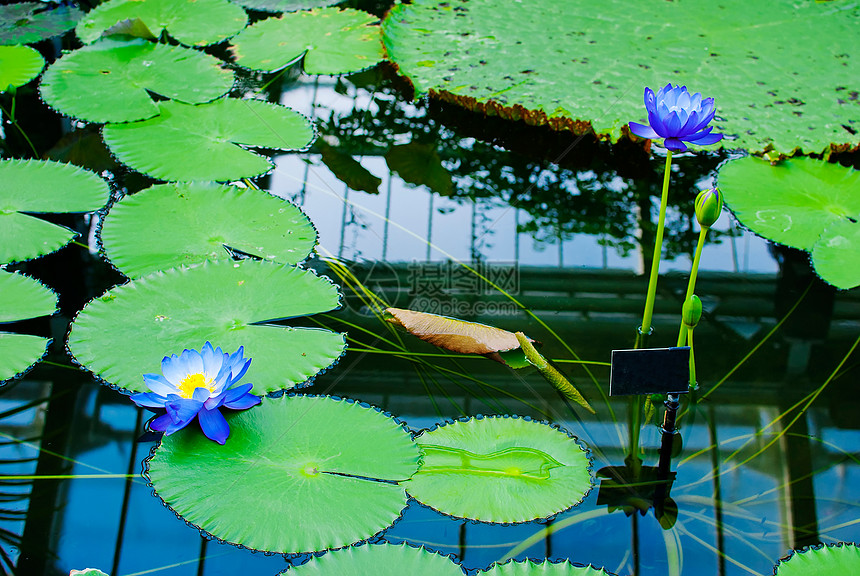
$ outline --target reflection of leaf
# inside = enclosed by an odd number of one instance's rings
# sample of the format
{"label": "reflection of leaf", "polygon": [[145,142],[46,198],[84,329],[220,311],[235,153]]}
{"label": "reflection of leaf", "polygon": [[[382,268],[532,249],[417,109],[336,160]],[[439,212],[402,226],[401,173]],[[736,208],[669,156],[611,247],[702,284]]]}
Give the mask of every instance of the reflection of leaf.
{"label": "reflection of leaf", "polygon": [[556,428],[526,419],[506,417],[488,417],[451,423],[421,434],[416,439],[424,455],[422,467],[406,484],[409,494],[423,503],[449,515],[490,522],[522,522],[553,515],[580,502],[591,487],[590,461],[585,451],[573,438]]}
{"label": "reflection of leaf", "polygon": [[321,151],[323,163],[327,166],[338,179],[354,190],[360,190],[372,194],[378,194],[382,180],[371,173],[349,154],[330,146],[324,146]]}
{"label": "reflection of leaf", "polygon": [[79,9],[73,7],[48,5],[43,2],[23,2],[0,6],[0,44],[28,44],[58,35],[73,27],[83,14]]}
{"label": "reflection of leaf", "polygon": [[398,576],[412,575],[431,576],[463,576],[463,572],[458,565],[446,557],[423,548],[416,548],[405,543],[398,545],[384,543],[361,546],[354,546],[330,552],[320,556],[311,556],[310,560],[300,566],[295,566],[278,576],[320,576],[349,575]]}
{"label": "reflection of leaf", "polygon": [[776,576],[830,576],[854,574],[860,573],[860,547],[850,543],[839,543],[835,545],[820,546],[800,551],[796,550],[787,558],[779,561],[775,569]]}
{"label": "reflection of leaf", "polygon": [[539,563],[532,560],[512,560],[503,564],[495,564],[487,570],[480,572],[481,576],[613,576],[602,568],[596,568],[592,566],[579,566],[567,561],[556,562],[549,560],[545,560]]}
{"label": "reflection of leaf", "polygon": [[0,46],[0,92],[6,91],[10,85],[17,88],[26,84],[37,76],[44,66],[45,62],[39,52],[27,46]]}
{"label": "reflection of leaf", "polygon": [[[0,323],[22,320],[53,314],[56,308],[57,297],[52,291],[33,279],[20,274],[0,271]],[[37,336],[0,332],[0,383],[21,374],[36,362],[45,352],[49,339]]]}
{"label": "reflection of leaf", "polygon": [[309,552],[341,547],[366,539],[390,525],[406,505],[405,491],[397,482],[409,478],[418,468],[419,451],[402,425],[375,409],[344,400],[309,396],[287,396],[275,399],[266,398],[259,407],[226,415],[232,432],[225,446],[216,445],[195,429],[189,427],[164,438],[145,466],[156,493],[182,518],[221,539],[253,549],[281,553]]}
{"label": "reflection of leaf", "polygon": [[834,164],[809,158],[797,158],[774,165],[752,156],[727,163],[719,172],[719,184],[726,203],[744,225],[756,233],[773,241],[810,252],[815,270],[824,280],[841,289],[849,289],[860,285],[860,185],[860,172]]}
{"label": "reflection of leaf", "polygon": [[417,143],[392,146],[385,155],[386,161],[392,172],[396,172],[404,181],[412,184],[425,186],[442,195],[450,195],[453,191],[453,183],[450,173],[442,165],[441,160],[433,146]]}

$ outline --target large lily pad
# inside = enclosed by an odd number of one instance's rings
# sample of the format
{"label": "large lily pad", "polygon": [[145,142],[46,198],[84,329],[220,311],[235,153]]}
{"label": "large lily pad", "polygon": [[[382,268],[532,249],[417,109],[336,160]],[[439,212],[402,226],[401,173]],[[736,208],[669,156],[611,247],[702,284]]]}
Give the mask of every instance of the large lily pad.
{"label": "large lily pad", "polygon": [[24,213],[86,212],[96,210],[104,206],[109,196],[108,184],[95,174],[71,165],[48,161],[28,160],[1,160],[0,165],[0,263],[25,260],[55,251],[69,242],[78,233]]}
{"label": "large lily pad", "polygon": [[262,101],[225,98],[208,104],[193,106],[171,101],[159,102],[160,116],[135,123],[106,125],[103,132],[105,142],[120,161],[145,174],[164,180],[184,181],[199,180],[229,181],[260,175],[274,167],[266,158],[244,149],[240,145],[260,147],[282,150],[301,150],[313,142],[314,132],[311,122],[307,118],[291,109]]}
{"label": "large lily pad", "polygon": [[290,12],[309,9],[326,7],[344,2],[346,0],[231,0],[231,1],[248,9],[253,10],[267,12]]}
{"label": "large lily pad", "polygon": [[429,551],[423,548],[415,548],[407,544],[396,545],[384,543],[376,545],[355,546],[314,557],[304,564],[282,572],[280,576],[332,576],[339,575],[362,576],[401,576],[409,574],[427,576],[463,576],[463,572],[459,566],[440,554]]}
{"label": "large lily pad", "polygon": [[307,74],[340,74],[359,71],[374,65],[383,58],[380,28],[376,24],[377,18],[365,12],[352,9],[323,8],[323,9],[289,13],[279,18],[269,18],[253,25],[241,32],[232,42],[237,64],[251,69],[269,71],[277,70],[304,56],[303,69]]}
{"label": "large lily pad", "polygon": [[[0,323],[5,323],[50,315],[56,310],[57,298],[56,294],[32,278],[19,274],[0,271]],[[0,383],[23,373],[44,355],[50,339],[32,335],[0,332]]]}
{"label": "large lily pad", "polygon": [[779,562],[775,569],[775,575],[780,576],[828,576],[854,574],[860,573],[860,547],[849,543],[840,543],[836,545],[821,546],[800,551],[795,551],[786,559]]}
{"label": "large lily pad", "polygon": [[93,43],[107,30],[119,22],[129,19],[140,19],[150,31],[159,36],[164,30],[180,42],[189,45],[202,46],[216,43],[236,34],[247,24],[247,14],[239,7],[225,0],[111,0],[98,6],[87,14],[76,27],[76,33],[83,43]]}
{"label": "large lily pad", "polygon": [[531,560],[524,561],[512,561],[502,564],[496,564],[479,574],[489,576],[610,576],[610,573],[602,569],[591,566],[578,566],[567,561],[555,562],[548,560],[539,563]]}
{"label": "large lily pad", "polygon": [[204,183],[181,183],[157,185],[125,198],[113,205],[103,225],[100,236],[108,257],[125,275],[136,278],[160,270],[182,265],[191,265],[210,260],[227,259],[237,252],[285,264],[296,264],[308,257],[316,242],[316,231],[307,216],[295,205],[259,190]]}
{"label": "large lily pad", "polygon": [[424,454],[423,466],[406,485],[408,493],[421,502],[446,514],[489,522],[507,523],[520,522],[551,516],[580,502],[592,486],[589,455],[574,438],[557,428],[527,419],[506,417],[487,417],[454,422],[423,433],[415,439]]}
{"label": "large lily pad", "polygon": [[7,91],[9,87],[17,87],[22,86],[38,76],[44,66],[45,62],[39,52],[27,46],[6,46],[0,45],[0,92]]}
{"label": "large lily pad", "polygon": [[797,158],[772,165],[768,162],[754,157],[747,157],[726,164],[719,172],[719,184],[725,200],[740,221],[754,232],[776,242],[810,252],[816,272],[826,281],[839,288],[848,289],[860,285],[860,173],[852,169],[810,158]]}
{"label": "large lily pad", "polygon": [[41,94],[48,104],[67,115],[93,122],[124,122],[150,118],[159,114],[159,108],[148,94],[152,93],[187,103],[203,103],[221,97],[231,89],[233,82],[233,72],[221,68],[219,60],[205,53],[180,46],[153,43],[140,39],[125,41],[106,39],[63,56],[46,71],[41,84]]}
{"label": "large lily pad", "polygon": [[406,494],[397,482],[408,478],[416,471],[420,454],[403,426],[375,409],[344,400],[310,396],[287,396],[276,399],[265,399],[259,407],[227,415],[232,434],[224,447],[208,440],[200,431],[190,427],[164,438],[146,464],[146,471],[158,496],[183,519],[222,540],[252,549],[282,553],[310,552],[342,547],[369,538],[395,521],[407,503]]}
{"label": "large lily pad", "polygon": [[0,44],[27,44],[40,41],[60,34],[74,27],[77,22],[83,14],[79,9],[67,6],[53,6],[47,5],[43,2],[23,2],[0,6]]}
{"label": "large lily pad", "polygon": [[337,289],[329,280],[302,269],[263,261],[246,260],[238,262],[224,260],[202,264],[192,268],[178,268],[156,273],[117,287],[90,302],[77,316],[69,337],[69,349],[80,363],[113,386],[132,392],[147,391],[141,374],[158,372],[163,356],[180,353],[185,348],[199,348],[207,341],[230,352],[244,346],[245,356],[253,359],[245,380],[254,383],[253,393],[259,395],[294,387],[305,382],[334,363],[345,350],[344,335],[318,328],[294,328],[266,323],[274,320],[298,317],[327,311],[337,307],[339,300]]}
{"label": "large lily pad", "polygon": [[629,121],[646,118],[642,99],[645,86],[657,88],[671,82],[715,98],[717,110],[716,131],[727,134],[720,146],[756,150],[821,152],[833,147],[855,148],[860,144],[860,54],[857,43],[846,40],[855,37],[860,6],[851,3],[774,1],[765,3],[731,0],[721,2],[718,10],[709,2],[643,2],[635,0],[607,0],[598,9],[587,0],[561,0],[523,3],[519,0],[416,0],[394,6],[382,25],[388,55],[421,93],[433,92],[473,109],[582,133],[593,130],[599,137],[617,142]]}

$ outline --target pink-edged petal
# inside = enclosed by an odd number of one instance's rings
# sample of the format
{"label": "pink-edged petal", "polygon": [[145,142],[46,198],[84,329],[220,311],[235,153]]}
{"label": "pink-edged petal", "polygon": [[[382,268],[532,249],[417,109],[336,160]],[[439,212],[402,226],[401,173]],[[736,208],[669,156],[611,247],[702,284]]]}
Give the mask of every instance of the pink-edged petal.
{"label": "pink-edged petal", "polygon": [[205,435],[212,440],[223,445],[228,437],[230,432],[229,426],[222,414],[217,410],[209,410],[203,409],[198,414],[198,420]]}
{"label": "pink-edged petal", "polygon": [[162,408],[167,401],[166,397],[150,392],[148,393],[138,393],[130,396],[130,400],[138,406],[148,408]]}
{"label": "pink-edged petal", "polygon": [[162,376],[157,374],[144,374],[143,376],[145,385],[153,392],[160,395],[165,396],[168,394],[175,393],[178,391],[177,387],[172,384]]}
{"label": "pink-edged petal", "polygon": [[678,138],[666,138],[663,144],[665,148],[674,152],[682,152],[687,150],[687,146]]}
{"label": "pink-edged petal", "polygon": [[629,122],[628,125],[631,132],[636,135],[643,138],[652,139],[656,139],[662,137],[650,126],[634,122]]}

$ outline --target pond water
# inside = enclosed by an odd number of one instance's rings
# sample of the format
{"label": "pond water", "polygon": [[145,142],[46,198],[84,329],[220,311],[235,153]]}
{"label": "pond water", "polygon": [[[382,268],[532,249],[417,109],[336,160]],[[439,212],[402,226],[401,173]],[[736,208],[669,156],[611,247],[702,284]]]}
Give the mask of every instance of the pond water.
{"label": "pond water", "polygon": [[[302,207],[319,231],[318,253],[305,265],[337,279],[329,263],[335,258],[390,305],[450,315],[529,334],[596,407],[595,416],[574,408],[531,368],[517,371],[483,358],[441,358],[430,345],[404,335],[402,350],[382,341],[387,329],[347,285],[342,308],[317,320],[349,335],[350,352],[300,393],[346,397],[377,406],[416,432],[471,415],[513,414],[553,423],[575,436],[591,451],[594,476],[611,476],[629,455],[628,397],[600,399],[608,389],[610,351],[631,348],[641,318],[663,162],[631,144],[612,147],[570,135],[469,114],[431,101],[410,102],[391,69],[382,68],[348,78],[306,77],[291,70],[269,96],[318,120],[322,140],[349,153],[381,181],[375,194],[348,188],[324,163],[318,147],[307,153],[275,155],[276,169],[257,184]],[[452,518],[412,500],[399,519],[370,542],[405,542],[449,555],[471,573],[507,558],[560,559],[602,567],[618,575],[766,575],[789,550],[822,542],[857,541],[860,437],[854,348],[860,331],[860,299],[856,291],[836,292],[812,274],[806,255],[774,246],[742,229],[724,212],[704,250],[698,287],[706,311],[696,331],[697,404],[683,403],[669,493],[678,511],[658,518],[648,488],[612,486],[610,478],[598,478],[582,503],[545,521],[503,525]],[[4,476],[61,476],[37,480],[1,479],[0,568],[12,574],[66,574],[73,568],[96,567],[114,576],[274,574],[308,558],[260,554],[204,538],[155,498],[140,470],[154,443],[142,433],[148,414],[74,365],[63,345],[69,322],[88,300],[124,279],[98,256],[93,240],[99,218],[70,220],[91,241],[16,267],[58,291],[61,311],[49,321],[16,324],[20,331],[54,336],[49,355],[23,378],[0,389],[0,470]],[[682,155],[675,162],[667,239],[651,346],[673,346],[697,231],[691,223],[695,190],[712,185],[715,167],[727,157]],[[454,187],[444,193],[405,181],[390,170],[384,156],[391,146],[419,143],[436,152]],[[49,142],[67,133],[91,135],[84,126],[57,123],[43,104],[30,102],[31,125],[42,130],[38,141]],[[148,184],[113,163],[97,147],[76,157],[98,169],[110,169],[115,188],[137,191]],[[653,421],[642,428],[639,455],[644,466],[657,467],[660,429]],[[462,273],[461,262],[491,275],[533,314],[529,315],[501,293]],[[424,180],[439,162],[425,159]],[[595,365],[573,364],[571,352]]]}

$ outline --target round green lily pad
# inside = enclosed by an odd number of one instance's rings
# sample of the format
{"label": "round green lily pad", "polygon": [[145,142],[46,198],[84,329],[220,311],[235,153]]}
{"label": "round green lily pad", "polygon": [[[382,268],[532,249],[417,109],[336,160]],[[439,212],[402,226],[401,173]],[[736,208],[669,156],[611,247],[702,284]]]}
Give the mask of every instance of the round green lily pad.
{"label": "round green lily pad", "polygon": [[76,27],[76,32],[81,41],[87,44],[94,42],[107,30],[119,22],[129,19],[140,19],[150,31],[157,35],[166,30],[173,38],[186,45],[202,46],[217,43],[238,33],[247,23],[247,15],[243,9],[225,0],[111,0],[98,6],[86,14]]}
{"label": "round green lily pad", "polygon": [[489,522],[513,523],[548,517],[579,503],[592,487],[589,455],[575,439],[559,429],[546,424],[518,417],[485,417],[450,423],[420,434],[416,440],[424,455],[422,468],[405,484],[409,494],[424,504],[448,515]]}
{"label": "round green lily pad", "polygon": [[221,97],[231,89],[233,82],[233,72],[222,68],[220,60],[202,52],[183,47],[155,43],[140,39],[125,41],[106,39],[65,55],[50,66],[43,77],[40,89],[42,96],[49,105],[66,115],[97,123],[135,121],[159,115],[159,108],[148,93],[153,93],[187,103],[203,103]]}
{"label": "round green lily pad", "polygon": [[757,234],[775,242],[811,252],[814,269],[826,281],[840,289],[849,289],[860,285],[860,183],[860,172],[839,165],[804,157],[783,161],[775,165],[756,157],[746,157],[726,164],[720,170],[718,180],[725,201],[742,224]]}
{"label": "round green lily pad", "polygon": [[[0,271],[0,324],[54,314],[56,309],[57,299],[56,294],[36,280],[21,274]],[[0,332],[0,383],[22,374],[36,363],[45,353],[49,338],[24,334]]]}
{"label": "round green lily pad", "polygon": [[224,98],[211,103],[194,106],[172,101],[158,102],[160,115],[151,119],[127,124],[109,124],[104,127],[103,136],[106,143],[119,160],[138,171],[156,178],[173,181],[228,181],[257,176],[270,170],[273,166],[268,159],[244,149],[240,145],[283,150],[302,150],[314,140],[314,129],[309,119],[289,108],[261,101]]}
{"label": "round green lily pad", "polygon": [[45,62],[39,52],[27,46],[6,46],[0,45],[0,92],[7,91],[10,86],[15,88],[25,85],[39,74],[44,66]]}
{"label": "round green lily pad", "polygon": [[328,279],[299,268],[252,260],[219,260],[188,268],[183,267],[155,273],[114,288],[87,304],[74,321],[68,343],[70,351],[81,364],[111,385],[132,392],[148,391],[141,374],[159,372],[162,358],[186,349],[199,349],[207,341],[231,353],[244,345],[244,357],[253,359],[244,381],[254,383],[253,394],[261,395],[294,387],[307,381],[339,359],[346,347],[342,334],[316,328],[295,328],[271,324],[274,320],[299,317],[328,311],[339,306],[338,290]]}
{"label": "round green lily pad", "polygon": [[105,205],[109,196],[108,184],[94,173],[72,165],[40,160],[0,160],[0,263],[25,260],[55,251],[69,242],[77,233],[67,228],[50,223],[21,212],[32,213],[85,212],[96,210]]}
{"label": "round green lily pad", "polygon": [[233,2],[248,9],[253,10],[267,12],[290,12],[330,6],[344,2],[344,0],[230,0]]}
{"label": "round green lily pad", "polygon": [[384,57],[379,27],[376,17],[365,12],[353,9],[322,8],[322,9],[289,13],[279,18],[268,18],[253,25],[241,32],[232,42],[236,63],[244,67],[257,70],[272,71],[282,68],[304,56],[303,69],[307,74],[341,74],[360,71],[378,63]]}
{"label": "round green lily pad", "polygon": [[860,573],[860,547],[851,543],[841,543],[834,545],[820,546],[794,552],[787,558],[779,562],[775,568],[775,576],[829,576],[855,574]]}
{"label": "round green lily pad", "polygon": [[311,552],[343,547],[366,539],[391,525],[408,503],[404,489],[396,483],[411,476],[418,467],[419,451],[402,425],[377,410],[349,401],[317,396],[285,396],[277,399],[265,398],[260,406],[240,412],[224,411],[232,433],[223,446],[209,440],[194,426],[165,437],[146,463],[146,473],[157,495],[186,521],[221,540],[253,549],[281,553]]}
{"label": "round green lily pad", "polygon": [[157,271],[182,265],[192,265],[208,260],[228,259],[237,252],[284,264],[296,264],[306,259],[314,247],[317,237],[316,231],[308,217],[295,205],[260,190],[208,183],[160,184],[124,198],[112,206],[99,235],[106,253],[111,262],[127,276],[135,278]]}
{"label": "round green lily pad", "polygon": [[409,574],[427,576],[463,576],[463,571],[458,565],[440,554],[406,544],[396,545],[385,543],[382,544],[357,546],[329,552],[321,556],[314,556],[306,563],[280,573],[280,576],[334,576],[339,575],[362,576],[401,576]]}
{"label": "round green lily pad", "polygon": [[0,6],[0,44],[27,44],[40,41],[60,34],[74,27],[77,22],[84,13],[75,7],[49,5],[43,2],[21,2]]}
{"label": "round green lily pad", "polygon": [[482,576],[612,576],[612,574],[602,569],[591,566],[579,566],[567,561],[555,562],[548,560],[538,563],[531,560],[523,561],[510,561],[503,564],[495,564],[485,571],[480,572]]}
{"label": "round green lily pad", "polygon": [[635,0],[606,0],[596,10],[593,2],[582,0],[524,2],[518,0],[415,0],[395,5],[382,24],[387,54],[420,93],[432,92],[468,108],[584,134],[593,131],[600,138],[615,142],[625,134],[627,122],[644,120],[643,90],[677,83],[716,101],[715,132],[727,134],[719,146],[760,151],[772,148],[789,156],[797,149],[807,153],[860,146],[860,104],[856,96],[860,86],[860,43],[845,41],[856,36],[860,5],[817,2],[725,0],[717,8],[709,2],[643,2]]}

